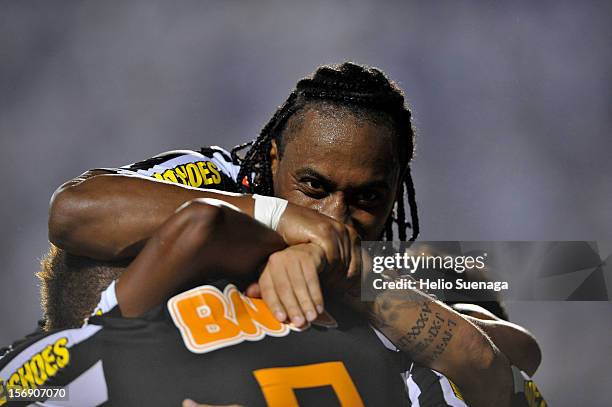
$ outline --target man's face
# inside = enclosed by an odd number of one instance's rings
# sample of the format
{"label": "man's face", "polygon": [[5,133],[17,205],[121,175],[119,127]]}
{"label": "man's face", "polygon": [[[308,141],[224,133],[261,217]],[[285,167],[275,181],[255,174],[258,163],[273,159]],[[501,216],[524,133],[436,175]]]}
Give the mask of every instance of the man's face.
{"label": "man's face", "polygon": [[400,177],[398,153],[393,151],[395,145],[393,132],[388,126],[357,118],[348,112],[338,115],[331,115],[310,109],[305,112],[303,122],[295,129],[287,129],[284,136],[287,140],[282,156],[279,160],[276,148],[272,148],[271,159],[275,195],[295,204],[313,209],[337,220],[353,226],[364,240],[376,240],[380,238],[397,193]]}

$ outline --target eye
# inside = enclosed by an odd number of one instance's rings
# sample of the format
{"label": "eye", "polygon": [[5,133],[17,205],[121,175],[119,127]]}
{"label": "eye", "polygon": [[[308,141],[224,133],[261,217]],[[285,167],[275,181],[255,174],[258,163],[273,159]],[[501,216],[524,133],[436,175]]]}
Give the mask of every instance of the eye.
{"label": "eye", "polygon": [[327,193],[325,186],[321,181],[315,178],[304,178],[299,181],[300,188],[305,195],[318,199],[324,197]]}
{"label": "eye", "polygon": [[316,190],[321,190],[323,189],[323,185],[319,180],[313,179],[309,179],[304,181],[304,183],[310,188]]}
{"label": "eye", "polygon": [[356,197],[358,204],[362,206],[371,206],[375,205],[379,202],[381,198],[381,194],[379,192],[372,190],[366,190],[368,191],[363,191],[359,193]]}

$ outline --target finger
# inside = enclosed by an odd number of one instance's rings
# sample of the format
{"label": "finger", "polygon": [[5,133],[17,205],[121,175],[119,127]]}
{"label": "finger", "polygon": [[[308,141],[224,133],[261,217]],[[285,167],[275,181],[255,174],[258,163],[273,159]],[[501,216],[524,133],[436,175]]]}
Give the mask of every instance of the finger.
{"label": "finger", "polygon": [[[297,262],[294,266],[290,267],[288,271],[288,275],[295,295],[302,312],[308,321],[313,321],[317,315],[313,301],[312,301],[304,273],[305,268],[306,269],[314,270],[314,264],[306,262]],[[312,271],[308,273],[316,276],[316,272]]]}
{"label": "finger", "polygon": [[335,221],[334,220],[333,224],[338,241],[341,256],[343,263],[345,267],[344,272],[348,268],[350,255],[349,250],[350,246],[349,245],[349,241],[346,226],[342,223]]}
{"label": "finger", "polygon": [[314,267],[307,267],[302,269],[304,278],[307,286],[308,292],[318,314],[324,312],[324,302],[322,293],[321,286],[318,274],[320,270],[324,269],[324,265],[321,265],[318,269]]}
{"label": "finger", "polygon": [[351,264],[351,246],[349,237],[345,225],[340,225],[340,228],[337,233],[338,239],[338,243],[340,248],[342,259],[342,263],[343,267],[341,271],[345,276],[348,271]]}
{"label": "finger", "polygon": [[351,256],[351,263],[348,270],[347,277],[351,277],[356,276],[360,274],[362,270],[362,263],[361,242],[360,238],[355,229],[350,226],[347,226],[348,237],[349,241]]}
{"label": "finger", "polygon": [[287,314],[292,323],[298,327],[303,325],[305,321],[305,318],[301,310],[295,295],[285,264],[279,264],[271,275],[275,291]]}
{"label": "finger", "polygon": [[351,256],[352,252],[351,245],[351,239],[350,241],[348,230],[346,225],[343,224],[339,226],[342,228],[338,231],[338,235],[340,239],[340,242],[342,250],[344,268],[341,270],[342,274],[340,274],[344,277],[350,272],[350,268],[352,264]]}
{"label": "finger", "polygon": [[262,298],[274,315],[276,319],[280,322],[284,322],[287,318],[287,314],[281,302],[276,293],[272,279],[269,271],[266,267],[259,280],[259,285],[261,292]]}
{"label": "finger", "polygon": [[261,289],[258,283],[256,282],[249,285],[246,291],[246,295],[249,297],[256,298],[261,298]]}
{"label": "finger", "polygon": [[325,223],[321,228],[321,233],[314,236],[312,241],[323,249],[329,266],[333,269],[338,267],[339,263],[343,261],[341,254],[339,241],[334,227],[329,223]]}
{"label": "finger", "polygon": [[362,248],[361,251],[362,269],[362,273],[369,273],[373,272],[373,260],[371,254],[364,248]]}

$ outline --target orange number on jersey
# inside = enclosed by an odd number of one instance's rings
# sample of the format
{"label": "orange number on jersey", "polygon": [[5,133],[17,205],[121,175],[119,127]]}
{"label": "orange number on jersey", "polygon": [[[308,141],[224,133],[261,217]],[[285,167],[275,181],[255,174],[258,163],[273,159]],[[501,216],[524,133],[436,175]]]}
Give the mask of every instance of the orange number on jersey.
{"label": "orange number on jersey", "polygon": [[298,389],[331,385],[342,406],[364,406],[363,402],[354,384],[342,362],[329,362],[302,366],[261,369],[253,372],[260,386],[269,407],[299,407],[298,401],[293,390]]}

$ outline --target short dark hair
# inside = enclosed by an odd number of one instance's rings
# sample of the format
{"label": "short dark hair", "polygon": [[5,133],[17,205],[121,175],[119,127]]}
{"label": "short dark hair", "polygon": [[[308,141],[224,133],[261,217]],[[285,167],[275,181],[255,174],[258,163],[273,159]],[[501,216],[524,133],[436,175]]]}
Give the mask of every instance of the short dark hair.
{"label": "short dark hair", "polygon": [[122,273],[127,266],[127,262],[108,262],[72,255],[51,244],[49,252],[41,261],[41,270],[37,274],[41,284],[40,290],[44,324],[43,329],[48,330],[74,328],[82,326],[85,319],[90,316],[99,300],[100,293],[114,280]]}
{"label": "short dark hair", "polygon": [[[393,240],[393,222],[397,225],[399,240],[406,241],[408,227],[412,229],[411,240],[415,240],[419,232],[418,214],[414,187],[409,164],[413,157],[415,133],[412,123],[410,110],[406,105],[403,91],[379,69],[349,62],[338,65],[321,66],[309,77],[300,80],[283,105],[279,107],[255,140],[236,147],[232,151],[232,157],[242,165],[237,180],[242,186],[245,192],[269,195],[274,195],[270,160],[269,156],[272,140],[276,141],[281,153],[284,146],[283,139],[289,119],[306,108],[323,102],[339,106],[352,110],[366,110],[373,115],[383,115],[391,120],[398,142],[398,152],[402,169],[406,169],[394,207],[385,225],[385,240]],[[405,220],[404,194],[410,207],[411,223]],[[247,147],[250,147],[242,159],[239,153]]]}

